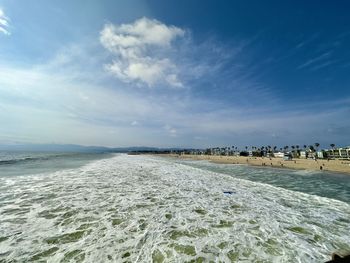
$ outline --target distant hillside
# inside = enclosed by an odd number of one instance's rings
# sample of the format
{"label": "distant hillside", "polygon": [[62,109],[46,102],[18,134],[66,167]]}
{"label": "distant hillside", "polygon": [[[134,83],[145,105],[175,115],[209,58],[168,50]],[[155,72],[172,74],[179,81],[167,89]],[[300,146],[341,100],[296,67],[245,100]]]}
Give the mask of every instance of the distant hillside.
{"label": "distant hillside", "polygon": [[70,144],[13,144],[11,145],[0,145],[0,151],[24,151],[47,152],[103,152],[119,152],[142,151],[157,151],[161,149],[152,147],[125,147],[113,148],[98,146],[86,146]]}

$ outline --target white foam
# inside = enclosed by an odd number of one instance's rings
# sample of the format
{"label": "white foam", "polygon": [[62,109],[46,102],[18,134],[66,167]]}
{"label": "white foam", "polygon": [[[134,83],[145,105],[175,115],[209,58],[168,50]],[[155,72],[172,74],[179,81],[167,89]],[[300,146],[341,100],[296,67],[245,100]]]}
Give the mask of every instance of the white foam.
{"label": "white foam", "polygon": [[[349,249],[350,217],[350,206],[343,202],[316,196],[290,191],[267,185],[234,178],[230,176],[197,169],[174,162],[153,157],[118,155],[113,158],[96,161],[77,169],[63,171],[45,175],[21,176],[13,178],[0,178],[0,237],[9,237],[0,243],[0,253],[8,260],[14,259],[25,261],[42,252],[54,247],[59,249],[47,257],[48,262],[58,262],[71,252],[77,250],[75,257],[80,257],[84,254],[86,262],[107,262],[110,256],[113,261],[119,261],[123,258],[133,262],[150,262],[153,257],[164,257],[166,261],[182,262],[200,257],[210,260],[229,262],[229,257],[252,262],[259,260],[266,260],[272,262],[305,262],[326,261],[331,253],[338,249]],[[233,195],[225,195],[223,191],[234,191]]]}

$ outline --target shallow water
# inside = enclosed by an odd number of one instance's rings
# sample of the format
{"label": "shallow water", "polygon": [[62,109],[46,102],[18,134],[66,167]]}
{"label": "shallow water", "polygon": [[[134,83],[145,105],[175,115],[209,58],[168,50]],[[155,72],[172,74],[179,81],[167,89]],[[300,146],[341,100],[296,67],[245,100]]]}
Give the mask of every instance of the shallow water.
{"label": "shallow water", "polygon": [[274,168],[244,165],[226,164],[218,164],[206,161],[183,160],[173,159],[178,163],[179,163],[206,170],[230,175],[234,177],[272,185],[295,191],[322,196],[335,199],[346,202],[350,204],[350,177],[348,174],[334,173],[323,171],[322,172],[318,171],[298,170]]}
{"label": "shallow water", "polygon": [[94,161],[79,168],[35,175],[9,176],[0,176],[0,261],[9,262],[16,260],[20,261],[75,262],[182,262],[188,261],[201,262],[321,262],[326,260],[333,251],[350,249],[350,206],[345,202],[237,178],[233,176],[154,157],[118,155],[112,158]]}

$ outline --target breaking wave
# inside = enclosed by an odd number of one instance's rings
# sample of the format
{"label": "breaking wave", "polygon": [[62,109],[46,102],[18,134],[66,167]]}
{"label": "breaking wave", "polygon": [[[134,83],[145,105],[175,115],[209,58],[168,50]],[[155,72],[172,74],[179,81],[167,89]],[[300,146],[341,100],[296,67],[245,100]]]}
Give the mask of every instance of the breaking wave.
{"label": "breaking wave", "polygon": [[235,178],[228,175],[205,170],[154,157],[119,155],[109,159],[98,160],[79,168],[39,175],[8,177],[0,177],[0,257],[7,262],[14,260],[22,261],[75,262],[123,262],[182,262],[186,261],[199,262],[234,262],[238,261],[261,262],[321,262],[327,260],[333,251],[350,249],[350,207],[347,203],[323,197],[288,190],[261,183]]}

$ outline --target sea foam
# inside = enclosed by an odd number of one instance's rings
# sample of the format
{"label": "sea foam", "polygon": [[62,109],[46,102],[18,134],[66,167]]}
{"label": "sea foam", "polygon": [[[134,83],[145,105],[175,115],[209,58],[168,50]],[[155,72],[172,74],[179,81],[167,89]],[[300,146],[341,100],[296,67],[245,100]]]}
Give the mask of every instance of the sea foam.
{"label": "sea foam", "polygon": [[74,261],[95,262],[152,262],[181,262],[195,260],[202,262],[211,260],[215,262],[257,261],[276,262],[316,262],[325,261],[333,251],[349,249],[350,239],[350,205],[340,201],[293,191],[188,166],[169,160],[146,156],[117,155],[113,158],[95,161],[80,168],[46,174],[10,177],[0,177],[0,257],[6,260],[62,262]]}

